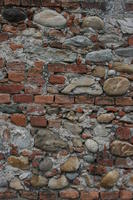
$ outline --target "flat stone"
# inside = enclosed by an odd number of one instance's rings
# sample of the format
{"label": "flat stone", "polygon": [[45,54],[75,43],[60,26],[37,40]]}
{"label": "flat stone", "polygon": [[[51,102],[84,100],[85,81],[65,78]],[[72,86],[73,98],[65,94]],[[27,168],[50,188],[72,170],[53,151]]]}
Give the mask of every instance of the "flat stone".
{"label": "flat stone", "polygon": [[126,93],[130,85],[130,83],[128,79],[123,77],[113,77],[115,78],[111,78],[107,79],[104,83],[104,87],[103,88],[106,93],[111,96],[117,96],[122,95]]}
{"label": "flat stone", "polygon": [[121,44],[124,44],[124,41],[120,35],[112,34],[102,34],[104,35],[100,35],[98,38],[101,43],[104,44],[105,47],[108,48],[113,48],[111,47],[116,48],[117,48],[123,45]]}
{"label": "flat stone", "polygon": [[10,139],[10,143],[18,147],[18,150],[26,149],[30,149],[32,148],[34,144],[34,140],[31,135],[29,130],[25,128],[17,127],[16,125],[16,127],[11,129],[10,131],[11,135]]}
{"label": "flat stone", "polygon": [[105,77],[105,68],[100,66],[96,66],[98,67],[94,67],[96,68],[94,69],[92,74],[94,75],[92,76],[100,77],[101,78]]}
{"label": "flat stone", "polygon": [[69,131],[73,134],[75,135],[76,134],[80,134],[82,132],[82,128],[77,124],[72,123],[68,121],[64,121],[63,123],[63,127]]}
{"label": "flat stone", "polygon": [[131,113],[129,114],[127,114],[120,119],[120,121],[128,123],[133,123],[133,114]]}
{"label": "flat stone", "polygon": [[87,148],[90,152],[95,153],[98,151],[98,146],[97,142],[93,141],[95,140],[89,139],[87,140],[86,140],[85,144]]}
{"label": "flat stone", "polygon": [[19,179],[17,178],[13,178],[15,179],[12,179],[9,185],[10,185],[10,188],[17,190],[23,190],[24,188],[21,183]]}
{"label": "flat stone", "polygon": [[100,123],[110,123],[115,117],[116,116],[112,113],[104,113],[106,114],[102,114],[97,117],[97,121]]}
{"label": "flat stone", "polygon": [[6,175],[1,171],[0,174],[0,185],[1,189],[3,187],[8,187],[8,183]]}
{"label": "flat stone", "polygon": [[125,18],[122,20],[117,20],[117,21],[120,26],[122,32],[124,33],[133,34],[133,19],[131,18]]}
{"label": "flat stone", "polygon": [[64,27],[66,24],[66,19],[60,14],[55,11],[56,10],[45,9],[45,10],[41,12],[34,15],[34,17],[33,21],[43,26],[50,27]]}
{"label": "flat stone", "polygon": [[53,164],[52,160],[49,158],[44,158],[43,161],[42,160],[39,166],[39,169],[42,171],[48,171],[52,168]]}
{"label": "flat stone", "polygon": [[105,49],[107,50],[103,50],[95,51],[91,52],[86,55],[86,62],[95,62],[93,63],[102,62],[108,62],[112,60],[113,55],[110,49]]}
{"label": "flat stone", "polygon": [[110,147],[111,149],[111,153],[114,155],[122,157],[133,156],[133,145],[127,142],[116,140],[112,142]]}
{"label": "flat stone", "polygon": [[117,182],[119,178],[119,174],[117,170],[115,170],[108,172],[102,179],[100,185],[105,188],[112,188]]}
{"label": "flat stone", "polygon": [[14,167],[24,170],[29,168],[29,161],[27,157],[22,156],[18,157],[14,156],[10,156],[9,158],[8,156],[8,164]]}
{"label": "flat stone", "polygon": [[36,147],[42,150],[47,151],[53,152],[67,147],[67,143],[65,142],[56,135],[52,133],[52,132],[47,129],[42,129],[44,130],[39,130],[37,134],[35,136],[35,147]]}
{"label": "flat stone", "polygon": [[116,61],[113,65],[113,67],[116,71],[121,72],[128,73],[129,74],[133,73],[133,64],[128,64],[117,62]]}
{"label": "flat stone", "polygon": [[85,17],[83,20],[82,27],[90,27],[96,30],[100,30],[104,28],[104,23],[102,19],[96,16],[87,16],[89,17]]}
{"label": "flat stone", "polygon": [[77,157],[72,157],[68,158],[68,160],[63,164],[62,164],[60,168],[62,172],[75,172],[79,167],[80,163]]}
{"label": "flat stone", "polygon": [[73,79],[70,84],[65,87],[61,92],[67,94],[71,93],[71,92],[75,94],[81,94],[86,93],[92,95],[99,95],[103,93],[102,87],[101,87],[99,83],[96,82],[94,78],[90,76],[91,77],[87,77],[75,78]]}
{"label": "flat stone", "polygon": [[67,178],[63,175],[60,176],[62,177],[56,178],[54,177],[49,180],[48,187],[51,189],[62,189],[66,187],[67,185],[68,187],[68,182]]}
{"label": "flat stone", "polygon": [[101,137],[105,137],[109,135],[107,134],[109,134],[104,125],[102,125],[98,124],[94,129],[95,136]]}
{"label": "flat stone", "polygon": [[124,57],[133,57],[133,47],[127,47],[125,48],[120,48],[116,50],[115,49],[115,53],[119,56]]}
{"label": "flat stone", "polygon": [[82,147],[82,140],[79,138],[73,138],[72,142],[74,147]]}
{"label": "flat stone", "polygon": [[92,45],[91,39],[90,41],[87,37],[79,35],[80,36],[76,36],[69,39],[66,39],[63,44],[63,45],[70,46],[81,47],[79,48],[83,47],[87,47],[91,45]]}
{"label": "flat stone", "polygon": [[26,13],[24,12],[25,11],[19,8],[15,8],[11,7],[12,8],[5,8],[2,13],[2,15],[4,18],[5,19],[10,22],[14,22],[17,23],[17,22],[25,20],[27,17]]}
{"label": "flat stone", "polygon": [[32,186],[36,188],[37,188],[40,187],[38,188],[42,187],[47,186],[48,182],[48,180],[44,177],[40,175],[38,176],[34,175],[34,177],[33,175],[30,181]]}

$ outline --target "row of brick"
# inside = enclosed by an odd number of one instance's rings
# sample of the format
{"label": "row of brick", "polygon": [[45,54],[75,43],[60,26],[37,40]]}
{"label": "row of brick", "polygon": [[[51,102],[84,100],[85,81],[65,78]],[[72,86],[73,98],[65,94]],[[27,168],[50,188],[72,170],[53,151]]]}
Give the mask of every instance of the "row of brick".
{"label": "row of brick", "polygon": [[[83,200],[100,200],[98,199],[105,200],[132,200],[133,198],[133,192],[129,190],[121,190],[120,192],[118,191],[100,192],[100,194],[96,191],[91,191],[89,192],[85,191],[81,191],[81,194],[80,199]],[[58,198],[57,194],[55,192],[45,191],[40,192],[39,195],[35,192],[25,191],[21,191],[20,194],[20,196],[29,200],[57,200]],[[66,199],[77,199],[77,198],[79,195],[78,191],[74,190],[71,190],[74,192],[70,192],[63,190],[65,191],[60,191],[59,194],[60,197]],[[13,191],[9,191],[11,190],[4,192],[0,192],[0,199],[13,199],[17,198],[17,194]]]}
{"label": "row of brick", "polygon": [[[82,104],[88,104],[105,105],[109,105],[128,106],[132,106],[133,104],[133,98],[131,97],[120,97],[116,98],[110,97],[91,97],[82,95],[80,96],[76,96],[58,95],[37,95],[34,97],[33,95],[29,94],[15,94],[14,96],[13,94],[13,99],[14,103],[34,103],[32,102],[39,104],[75,104],[73,103]],[[7,104],[11,102],[11,98],[10,94],[2,94],[1,92],[0,97],[0,104]]]}

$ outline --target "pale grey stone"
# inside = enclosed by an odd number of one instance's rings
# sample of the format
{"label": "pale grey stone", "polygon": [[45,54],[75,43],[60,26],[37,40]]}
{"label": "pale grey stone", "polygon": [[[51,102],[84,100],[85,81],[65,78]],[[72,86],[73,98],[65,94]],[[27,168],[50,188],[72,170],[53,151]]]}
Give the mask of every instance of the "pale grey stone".
{"label": "pale grey stone", "polygon": [[109,133],[108,132],[105,127],[106,126],[100,125],[98,124],[94,129],[95,136],[105,137],[108,136]]}
{"label": "pale grey stone", "polygon": [[120,121],[128,123],[133,123],[133,113],[129,113],[131,114],[127,114],[120,119]]}
{"label": "pale grey stone", "polygon": [[90,152],[95,153],[98,151],[98,146],[97,142],[91,139],[87,139],[89,140],[86,140],[85,144],[87,148]]}
{"label": "pale grey stone", "polygon": [[40,170],[43,171],[48,171],[52,168],[53,164],[53,163],[51,159],[47,157],[48,158],[44,158],[43,161],[42,160],[39,166]]}
{"label": "pale grey stone", "polygon": [[91,39],[90,41],[87,37],[79,35],[80,36],[76,36],[65,40],[63,44],[67,46],[71,46],[80,47],[78,48],[83,47],[87,47],[92,45]]}
{"label": "pale grey stone", "polygon": [[120,26],[122,32],[124,33],[133,34],[133,18],[123,18],[125,19],[121,19],[117,20],[117,21]]}
{"label": "pale grey stone", "polygon": [[125,48],[120,48],[116,50],[115,51],[116,54],[122,57],[133,57],[133,47],[129,47]]}
{"label": "pale grey stone", "polygon": [[82,132],[82,128],[77,124],[76,124],[66,121],[63,122],[63,127],[69,131],[73,134],[75,135],[76,134],[80,134]]}
{"label": "pale grey stone", "polygon": [[54,177],[49,180],[48,187],[51,189],[61,189],[67,186],[68,186],[68,182],[67,178],[63,175],[60,176],[62,177],[56,178]]}

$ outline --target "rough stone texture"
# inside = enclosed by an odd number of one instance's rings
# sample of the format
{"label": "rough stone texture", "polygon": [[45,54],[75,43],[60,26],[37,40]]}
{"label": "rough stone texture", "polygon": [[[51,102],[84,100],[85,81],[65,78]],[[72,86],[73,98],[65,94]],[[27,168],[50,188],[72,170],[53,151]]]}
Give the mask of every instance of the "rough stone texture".
{"label": "rough stone texture", "polygon": [[83,23],[82,26],[85,27],[90,27],[94,29],[99,30],[104,28],[104,24],[103,20],[96,16],[88,16],[90,17],[86,17],[83,19]]}
{"label": "rough stone texture", "polygon": [[52,168],[53,164],[52,160],[48,158],[44,158],[42,162],[41,160],[39,167],[41,171],[48,171]]}
{"label": "rough stone texture", "polygon": [[90,152],[95,153],[98,151],[98,145],[94,140],[90,139],[88,139],[85,143],[85,144],[87,148]]}
{"label": "rough stone texture", "polygon": [[49,188],[54,189],[61,189],[67,186],[68,186],[68,182],[65,176],[63,175],[59,178],[54,178],[54,177],[50,179],[48,184]]}
{"label": "rough stone texture", "polygon": [[100,123],[110,123],[115,117],[113,113],[109,113],[105,114],[102,114],[97,117],[97,121]]}
{"label": "rough stone texture", "polygon": [[76,171],[79,167],[79,163],[80,164],[77,157],[72,157],[68,158],[68,159],[65,163],[61,165],[61,171],[66,172],[72,172]]}
{"label": "rough stone texture", "polygon": [[102,187],[107,188],[112,188],[116,183],[118,181],[119,175],[118,171],[114,170],[112,171],[111,171],[105,175],[102,179],[100,184],[101,184]]}
{"label": "rough stone texture", "polygon": [[111,96],[115,96],[115,95],[117,96],[122,95],[126,93],[130,85],[130,83],[127,78],[119,77],[114,77],[116,78],[111,78],[107,79],[104,83],[104,90],[107,94]]}

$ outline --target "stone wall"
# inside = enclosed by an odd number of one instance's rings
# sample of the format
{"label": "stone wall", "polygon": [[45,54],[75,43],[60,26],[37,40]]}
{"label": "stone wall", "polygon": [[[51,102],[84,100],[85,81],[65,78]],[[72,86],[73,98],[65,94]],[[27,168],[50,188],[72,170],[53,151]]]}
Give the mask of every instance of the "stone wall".
{"label": "stone wall", "polygon": [[92,0],[0,0],[0,8],[1,12],[0,19],[0,199],[27,200],[69,200],[73,199],[82,200],[133,200],[133,0]]}

